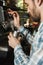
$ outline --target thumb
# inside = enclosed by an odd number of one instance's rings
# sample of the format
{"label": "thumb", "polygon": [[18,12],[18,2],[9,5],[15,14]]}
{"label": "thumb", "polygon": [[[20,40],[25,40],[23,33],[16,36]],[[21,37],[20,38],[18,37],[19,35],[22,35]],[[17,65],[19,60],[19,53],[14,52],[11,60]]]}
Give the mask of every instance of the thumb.
{"label": "thumb", "polygon": [[11,38],[13,36],[12,32],[10,32],[9,35]]}

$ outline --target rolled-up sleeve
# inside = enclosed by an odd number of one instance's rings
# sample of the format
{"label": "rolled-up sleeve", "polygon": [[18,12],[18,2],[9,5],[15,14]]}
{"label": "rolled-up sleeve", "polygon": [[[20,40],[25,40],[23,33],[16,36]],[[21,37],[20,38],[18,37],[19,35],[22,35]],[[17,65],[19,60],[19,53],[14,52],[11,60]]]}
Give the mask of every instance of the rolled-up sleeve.
{"label": "rolled-up sleeve", "polygon": [[15,49],[14,51],[15,55],[14,64],[17,65],[38,65],[38,63],[43,56],[43,49],[40,49],[38,50],[34,53],[33,53],[32,57],[29,58],[29,56],[26,56],[22,50],[22,49],[21,45],[18,45]]}
{"label": "rolled-up sleeve", "polygon": [[27,64],[29,61],[29,56],[25,55],[23,51],[22,52],[22,48],[21,45],[17,45],[15,49],[14,50],[15,57],[14,62],[15,65],[27,65]]}

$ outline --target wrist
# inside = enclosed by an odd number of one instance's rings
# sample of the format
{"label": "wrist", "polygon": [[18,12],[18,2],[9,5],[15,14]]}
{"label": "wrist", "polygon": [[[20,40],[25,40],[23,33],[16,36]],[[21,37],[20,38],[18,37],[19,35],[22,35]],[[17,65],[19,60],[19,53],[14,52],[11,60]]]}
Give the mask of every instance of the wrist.
{"label": "wrist", "polygon": [[20,44],[19,44],[14,48],[14,52],[17,52],[19,48],[21,49],[22,48]]}
{"label": "wrist", "polygon": [[19,43],[21,42],[14,42],[17,44],[14,45],[14,49],[21,44]]}

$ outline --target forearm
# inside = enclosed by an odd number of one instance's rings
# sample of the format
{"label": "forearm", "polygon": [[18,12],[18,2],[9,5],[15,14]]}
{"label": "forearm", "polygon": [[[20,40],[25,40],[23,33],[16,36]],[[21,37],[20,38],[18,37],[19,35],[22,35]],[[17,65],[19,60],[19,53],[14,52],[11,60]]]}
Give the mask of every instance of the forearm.
{"label": "forearm", "polygon": [[[38,65],[39,62],[40,64],[43,60],[43,49],[41,49],[41,48],[37,50],[37,51],[33,53],[32,57],[29,59],[29,57],[24,54],[22,50],[21,46],[19,46],[18,50],[16,46],[16,50],[14,51],[15,53],[15,57],[14,61],[15,65]],[[41,58],[41,62],[40,60]],[[21,48],[21,49],[20,50],[20,48]],[[42,62],[42,64],[43,64],[43,63]]]}
{"label": "forearm", "polygon": [[27,64],[29,61],[29,56],[26,56],[22,50],[22,49],[21,45],[17,45],[17,46],[14,50],[15,57],[14,62],[15,65],[23,65],[23,64],[27,65]]}

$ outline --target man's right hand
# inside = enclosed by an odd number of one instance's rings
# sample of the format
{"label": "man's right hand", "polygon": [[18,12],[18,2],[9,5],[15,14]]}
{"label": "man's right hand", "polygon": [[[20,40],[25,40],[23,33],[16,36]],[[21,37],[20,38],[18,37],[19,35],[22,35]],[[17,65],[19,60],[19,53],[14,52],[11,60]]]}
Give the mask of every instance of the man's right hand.
{"label": "man's right hand", "polygon": [[18,45],[20,45],[20,36],[17,40],[16,36],[15,38],[11,32],[10,32],[8,36],[8,40],[9,46],[12,46],[10,47],[14,48]]}
{"label": "man's right hand", "polygon": [[9,14],[13,15],[14,21],[13,23],[15,24],[13,25],[19,29],[20,25],[20,18],[18,13],[17,12],[10,9],[8,11]]}

